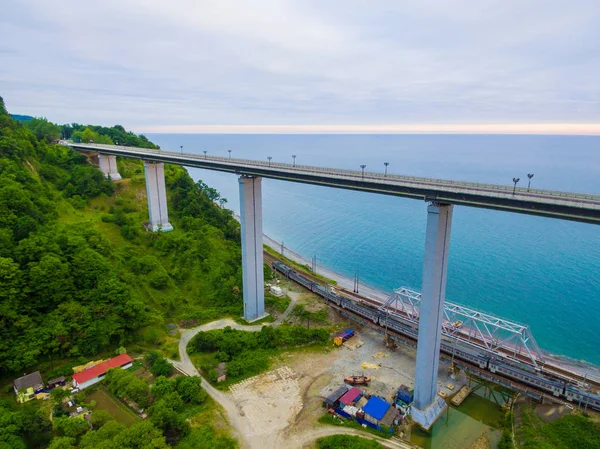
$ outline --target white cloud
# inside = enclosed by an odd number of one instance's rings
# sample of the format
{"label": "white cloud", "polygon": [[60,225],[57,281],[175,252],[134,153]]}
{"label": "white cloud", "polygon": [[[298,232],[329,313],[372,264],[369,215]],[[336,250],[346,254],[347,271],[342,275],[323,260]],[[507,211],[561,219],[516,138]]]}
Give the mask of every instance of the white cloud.
{"label": "white cloud", "polygon": [[0,89],[11,111],[46,116],[53,120],[101,123],[150,128],[161,125],[324,125],[447,123],[600,123],[600,72],[599,5],[594,1],[494,1],[482,0],[446,2],[442,0],[376,1],[257,0],[250,2],[227,0],[194,1],[108,0],[101,2],[9,0],[0,24],[5,39],[0,40]]}

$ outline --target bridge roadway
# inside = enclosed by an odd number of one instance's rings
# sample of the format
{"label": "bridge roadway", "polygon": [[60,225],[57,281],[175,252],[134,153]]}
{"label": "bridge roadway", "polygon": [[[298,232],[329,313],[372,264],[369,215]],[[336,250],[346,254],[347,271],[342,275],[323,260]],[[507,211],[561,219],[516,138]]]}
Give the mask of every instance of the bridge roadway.
{"label": "bridge roadway", "polygon": [[444,204],[460,205],[548,217],[594,224],[600,224],[600,195],[596,195],[517,187],[514,195],[512,186],[508,186],[405,176],[368,172],[346,170],[272,162],[203,155],[121,146],[97,144],[68,143],[67,145],[77,150],[98,152],[102,154],[120,156],[158,162],[163,162],[224,172],[339,188],[411,198]]}

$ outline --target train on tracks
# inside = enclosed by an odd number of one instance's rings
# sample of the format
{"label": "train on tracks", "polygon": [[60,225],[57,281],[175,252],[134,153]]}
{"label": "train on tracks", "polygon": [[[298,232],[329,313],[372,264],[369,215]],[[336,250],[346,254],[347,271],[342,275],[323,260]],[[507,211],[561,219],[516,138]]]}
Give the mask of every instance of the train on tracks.
{"label": "train on tracks", "polygon": [[[539,391],[548,396],[552,396],[575,404],[580,407],[585,407],[600,411],[600,395],[586,389],[576,381],[560,376],[556,376],[516,361],[507,359],[500,354],[490,354],[485,351],[478,352],[473,349],[451,344],[442,340],[441,347],[442,358],[465,362],[470,366],[479,368],[478,373],[492,379],[487,373],[506,379],[513,379],[518,383],[530,386],[533,391]],[[406,337],[411,341],[416,342],[418,337],[418,329],[414,324],[372,306],[366,302],[348,298],[336,292],[329,286],[321,284],[301,274],[279,260],[272,260],[272,267],[283,275],[323,298],[329,303],[349,312],[378,327]],[[504,382],[499,382],[511,389],[514,385]]]}

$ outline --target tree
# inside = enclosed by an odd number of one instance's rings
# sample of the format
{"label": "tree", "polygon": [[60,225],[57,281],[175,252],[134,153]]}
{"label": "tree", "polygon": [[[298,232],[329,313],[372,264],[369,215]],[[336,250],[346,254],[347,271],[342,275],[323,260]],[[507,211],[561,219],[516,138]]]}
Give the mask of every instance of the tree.
{"label": "tree", "polygon": [[198,428],[194,428],[190,434],[180,441],[177,447],[179,449],[235,449],[238,445],[236,441],[228,437],[221,436],[217,436],[213,428],[209,426],[202,426]]}
{"label": "tree", "polygon": [[51,442],[51,443],[48,447],[48,449],[74,449],[75,447],[75,442],[76,442],[74,438],[66,437],[55,437]]}
{"label": "tree", "polygon": [[113,416],[108,412],[104,410],[95,410],[91,416],[91,421],[94,428],[97,429],[101,427],[110,421],[114,420]]}
{"label": "tree", "polygon": [[151,423],[158,428],[162,430],[168,441],[172,443],[178,441],[181,437],[186,435],[190,431],[190,426],[183,416],[178,413],[178,409],[181,407],[182,403],[181,399],[177,393],[170,393],[155,402],[153,406],[149,410]]}
{"label": "tree", "polygon": [[155,398],[160,398],[166,395],[175,391],[175,381],[171,381],[167,379],[167,378],[163,376],[158,376],[155,381],[151,388],[151,393]]}
{"label": "tree", "polygon": [[0,443],[5,443],[0,448],[26,449],[26,446],[20,434],[21,430],[17,421],[17,415],[10,410],[4,403],[0,403]]}
{"label": "tree", "polygon": [[76,419],[72,419],[69,417],[61,417],[53,419],[53,427],[56,435],[60,436],[64,436],[76,439],[83,435],[89,430],[89,426],[85,420]]}
{"label": "tree", "polygon": [[45,118],[35,118],[23,122],[23,125],[27,128],[32,131],[35,136],[39,141],[43,140],[47,142],[51,142],[57,140],[61,137],[61,127],[50,122]]}
{"label": "tree", "polygon": [[62,405],[62,404],[64,400],[65,399],[70,396],[70,392],[66,389],[58,388],[56,388],[51,391],[51,396],[52,402],[55,407],[58,406]]}
{"label": "tree", "polygon": [[150,369],[152,373],[155,377],[162,376],[169,376],[173,371],[173,366],[168,362],[166,358],[162,357],[158,352],[154,351],[150,351],[145,357],[146,362],[150,365]]}
{"label": "tree", "polygon": [[176,390],[184,402],[188,403],[199,404],[203,403],[206,399],[206,392],[201,387],[201,378],[197,376],[181,376],[176,378]]}

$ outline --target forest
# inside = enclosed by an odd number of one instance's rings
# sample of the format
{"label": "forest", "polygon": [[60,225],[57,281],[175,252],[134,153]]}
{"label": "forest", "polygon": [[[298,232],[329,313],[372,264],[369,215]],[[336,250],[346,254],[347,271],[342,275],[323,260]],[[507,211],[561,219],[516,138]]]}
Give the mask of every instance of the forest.
{"label": "forest", "polygon": [[[188,419],[213,408],[197,377],[171,377],[173,368],[158,351],[165,338],[168,322],[199,322],[229,314],[240,315],[242,308],[239,226],[217,192],[200,181],[195,183],[184,168],[171,165],[165,168],[171,220],[176,231],[165,233],[144,232],[143,223],[147,218],[143,167],[140,161],[118,160],[119,168],[125,179],[117,184],[107,180],[88,158],[57,142],[60,138],[158,148],[144,137],[127,131],[122,126],[56,125],[41,117],[20,122],[10,117],[0,97],[0,376],[6,386],[0,405],[0,448],[97,448],[236,447],[235,441],[216,433],[210,422],[191,428]],[[152,380],[140,378],[131,371],[111,370],[101,387],[124,403],[131,401],[147,409],[148,419],[127,427],[101,410],[94,412],[90,427],[83,421],[64,416],[64,390],[54,390],[51,399],[53,423],[48,420],[43,401],[32,401],[20,407],[7,397],[12,394],[11,379],[31,370],[42,369],[46,376],[72,375],[72,366],[121,350],[124,345],[137,347],[146,357]]]}
{"label": "forest", "polygon": [[119,170],[128,178],[118,186],[108,180],[82,155],[54,142],[55,138],[68,136],[110,143],[115,141],[132,146],[155,146],[143,136],[137,136],[118,126],[110,128],[75,125],[58,126],[40,118],[21,123],[12,119],[0,101],[0,376],[19,373],[44,361],[80,359],[136,341],[152,344],[161,340],[166,322],[180,319],[205,320],[226,314],[239,314],[242,307],[239,226],[229,211],[218,206],[223,202],[218,193],[201,182],[194,182],[183,168],[167,165],[166,172],[170,214],[176,230],[170,233],[142,232],[147,213],[141,161],[119,161]]}

